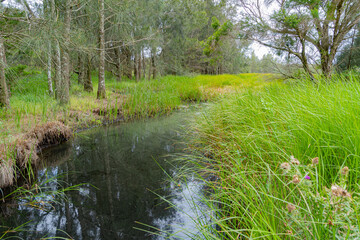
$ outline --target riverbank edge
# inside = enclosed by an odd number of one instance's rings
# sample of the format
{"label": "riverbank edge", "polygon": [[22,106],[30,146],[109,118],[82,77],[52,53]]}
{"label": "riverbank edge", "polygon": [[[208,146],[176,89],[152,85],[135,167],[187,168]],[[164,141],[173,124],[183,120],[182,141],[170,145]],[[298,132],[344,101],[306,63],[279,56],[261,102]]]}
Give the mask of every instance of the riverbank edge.
{"label": "riverbank edge", "polygon": [[[26,116],[23,122],[21,118],[23,115],[15,113],[16,116],[10,116],[9,121],[13,120],[12,124],[17,121],[20,124],[26,126],[27,121],[31,123],[35,122],[35,129],[52,122],[58,122],[70,129],[71,134],[77,133],[87,129],[93,128],[118,122],[126,122],[150,118],[169,114],[174,111],[189,103],[212,102],[219,98],[234,92],[241,92],[247,89],[258,89],[278,82],[279,78],[272,74],[242,74],[240,75],[202,76],[202,75],[192,78],[184,77],[167,79],[166,77],[155,82],[145,82],[132,92],[128,90],[124,92],[117,91],[118,87],[109,88],[109,95],[106,99],[98,100],[94,100],[87,95],[75,97],[74,102],[80,101],[74,106],[65,106],[57,105],[44,115],[44,113],[34,111],[34,113]],[[12,136],[7,136],[0,145],[0,192],[6,186],[12,186],[14,181],[1,182],[3,178],[10,178],[13,172],[21,173],[25,170],[32,172],[32,168],[37,160],[31,161],[17,161],[17,153],[20,151],[14,151],[19,142],[23,140],[29,132],[26,129],[17,127],[17,133]],[[30,143],[38,140],[31,140],[29,144],[25,144],[24,152],[30,152],[29,156],[37,159],[36,154],[42,150],[42,147],[38,147]],[[143,96],[144,91],[149,94],[164,92],[158,99],[160,103],[155,106],[152,106],[154,99],[150,99],[147,95]],[[172,101],[164,101],[163,97],[172,97]],[[168,89],[159,88],[158,84],[165,85]],[[14,111],[8,111],[8,114],[14,114]],[[174,92],[174,87],[181,87]],[[137,102],[143,104],[132,106]],[[58,139],[55,145],[59,144]],[[32,151],[32,149],[37,149],[37,151]],[[52,146],[51,144],[45,147]]]}
{"label": "riverbank edge", "polygon": [[[69,119],[66,122],[60,119],[48,121],[38,125],[31,130],[23,133],[14,140],[8,143],[0,145],[0,190],[2,191],[15,186],[18,178],[25,174],[33,171],[37,166],[39,162],[39,153],[45,149],[56,146],[70,140],[74,135],[83,131],[112,124],[130,122],[139,119],[146,119],[169,114],[181,108],[178,106],[176,107],[164,109],[156,113],[149,112],[147,116],[140,117],[135,113],[131,116],[126,117],[121,112],[121,110],[116,110],[115,115],[112,109],[108,110],[104,109],[94,109],[92,112],[93,116],[85,119],[79,119],[79,115],[88,114],[79,110]],[[93,117],[97,120],[95,122]]]}

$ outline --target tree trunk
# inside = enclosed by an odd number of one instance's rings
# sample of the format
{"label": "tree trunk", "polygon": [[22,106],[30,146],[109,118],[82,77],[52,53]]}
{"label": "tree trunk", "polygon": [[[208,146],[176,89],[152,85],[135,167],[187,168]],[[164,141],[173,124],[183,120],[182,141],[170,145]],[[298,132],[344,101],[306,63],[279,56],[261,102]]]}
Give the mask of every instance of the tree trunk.
{"label": "tree trunk", "polygon": [[142,61],[141,52],[139,52],[138,55],[138,62],[137,66],[138,64],[138,70],[137,68],[138,74],[138,80],[141,80],[142,68],[142,63],[141,65]]}
{"label": "tree trunk", "polygon": [[78,56],[78,84],[82,85],[84,84],[85,72],[85,58],[84,54],[79,53]]}
{"label": "tree trunk", "polygon": [[115,47],[114,50],[114,54],[116,59],[115,60],[116,64],[116,68],[117,74],[116,72],[117,80],[117,81],[121,81],[122,79],[122,68],[121,64],[122,66],[121,59],[121,47],[119,46],[120,47]]}
{"label": "tree trunk", "polygon": [[61,54],[60,45],[58,41],[56,41],[55,44],[55,55],[54,59],[55,67],[55,76],[54,80],[55,84],[55,96],[57,100],[59,100],[61,99],[62,91],[62,77],[61,58]]}
{"label": "tree trunk", "polygon": [[61,71],[62,69],[62,79],[60,87],[61,88],[60,103],[63,104],[67,104],[69,101],[69,83],[70,79],[69,68],[69,55],[67,51],[68,50],[63,49],[62,54]]}
{"label": "tree trunk", "polygon": [[325,78],[330,79],[331,77],[332,72],[332,68],[333,66],[331,57],[328,56],[328,54],[321,54],[321,66],[322,72]]}
{"label": "tree trunk", "polygon": [[348,71],[351,67],[351,64],[353,51],[355,39],[355,34],[356,32],[355,29],[352,37],[352,40],[350,50],[348,61],[347,66]]}
{"label": "tree trunk", "polygon": [[149,62],[149,66],[148,77],[148,81],[152,80],[151,79],[152,68],[151,65],[152,67],[151,61],[151,57],[150,55]]}
{"label": "tree trunk", "polygon": [[139,80],[138,75],[139,77],[138,72],[138,56],[135,50],[134,55],[134,67],[133,65],[134,69],[134,74],[136,82],[137,81]]}
{"label": "tree trunk", "polygon": [[50,40],[49,39],[48,46],[48,51],[47,70],[48,86],[49,95],[52,96],[53,94],[52,77],[52,45]]}
{"label": "tree trunk", "polygon": [[99,0],[99,18],[100,16],[99,23],[99,40],[100,38],[99,45],[99,78],[98,87],[97,98],[99,99],[106,98],[105,81],[105,32],[104,25],[105,23],[104,0]]}
{"label": "tree trunk", "polygon": [[122,53],[124,53],[125,57],[125,64],[123,70],[124,68],[124,74],[128,79],[132,79],[132,75],[131,58],[131,53],[128,46],[124,46],[123,48],[122,46]]}
{"label": "tree trunk", "polygon": [[3,43],[3,39],[1,35],[0,36],[0,107],[4,107],[7,108],[10,106],[9,99],[8,91],[7,86],[5,74],[6,60],[5,52],[5,48]]}
{"label": "tree trunk", "polygon": [[144,81],[146,78],[146,64],[144,50],[142,50],[142,62],[143,76]]}
{"label": "tree trunk", "polygon": [[71,0],[66,0],[65,21],[64,41],[64,45],[62,59],[62,76],[63,76],[61,89],[62,87],[62,93],[60,97],[60,103],[65,104],[69,103],[69,99],[70,77],[70,58],[69,54],[70,40],[71,17]]}
{"label": "tree trunk", "polygon": [[[49,54],[50,54],[54,64],[55,65],[51,67],[53,68],[54,66],[54,76],[52,76],[55,87],[54,91],[55,93],[55,97],[58,101],[59,100],[60,94],[61,74],[61,56],[59,42],[51,37],[50,44],[51,48]],[[49,1],[50,7],[50,15],[51,23],[52,25],[55,20],[55,0],[51,0]],[[52,26],[50,32],[52,33]]]}
{"label": "tree trunk", "polygon": [[87,92],[91,92],[93,91],[93,87],[91,77],[91,57],[87,54],[85,55],[84,68],[84,90]]}
{"label": "tree trunk", "polygon": [[156,77],[156,70],[155,61],[155,57],[153,53],[152,52],[151,61],[152,68],[153,74],[152,72],[153,76],[153,79],[157,78]]}

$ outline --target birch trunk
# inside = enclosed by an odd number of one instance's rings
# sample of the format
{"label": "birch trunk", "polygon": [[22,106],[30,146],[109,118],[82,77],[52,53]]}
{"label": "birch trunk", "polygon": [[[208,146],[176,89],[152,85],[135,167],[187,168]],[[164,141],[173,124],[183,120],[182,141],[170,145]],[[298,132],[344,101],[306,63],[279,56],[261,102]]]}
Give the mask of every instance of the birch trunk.
{"label": "birch trunk", "polygon": [[105,23],[104,0],[99,0],[99,25],[100,23],[99,30],[99,36],[100,40],[99,45],[99,78],[98,87],[97,98],[99,99],[106,98],[105,79],[105,32],[104,25]]}
{"label": "birch trunk", "polygon": [[7,108],[10,106],[8,92],[5,74],[6,60],[5,52],[5,48],[3,43],[3,39],[1,35],[0,36],[0,107],[4,107]]}

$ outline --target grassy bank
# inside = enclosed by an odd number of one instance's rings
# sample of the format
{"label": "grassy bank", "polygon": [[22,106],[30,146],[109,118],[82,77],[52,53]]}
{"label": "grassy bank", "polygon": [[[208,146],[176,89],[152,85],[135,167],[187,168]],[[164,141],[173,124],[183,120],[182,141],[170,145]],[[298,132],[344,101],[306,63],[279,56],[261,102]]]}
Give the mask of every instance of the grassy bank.
{"label": "grassy bank", "polygon": [[[107,98],[103,100],[96,100],[97,84],[97,77],[93,73],[94,92],[88,93],[83,91],[83,86],[77,83],[76,78],[72,79],[70,102],[67,106],[60,106],[47,92],[47,82],[45,74],[34,71],[32,73],[11,83],[11,108],[6,110],[0,110],[0,158],[4,164],[0,169],[0,186],[5,186],[12,183],[11,176],[20,169],[27,168],[36,161],[19,160],[18,152],[24,152],[23,156],[29,156],[29,159],[37,159],[36,153],[42,146],[50,145],[46,142],[56,142],[69,137],[61,137],[69,135],[67,128],[71,127],[72,131],[121,120],[125,121],[135,119],[151,117],[168,113],[189,102],[197,102],[213,100],[222,95],[230,92],[253,88],[258,88],[272,83],[273,76],[264,74],[253,74],[210,76],[182,77],[170,76],[150,81],[116,81],[111,75],[107,76]],[[29,132],[37,126],[45,126],[50,122],[56,122],[56,125],[65,130],[59,135],[61,139],[52,139],[51,132],[57,132],[50,129],[45,129],[40,127],[42,136],[49,136],[47,140],[41,141],[36,138],[29,137]],[[17,145],[22,145],[21,150],[17,149]]]}
{"label": "grassy bank", "polygon": [[200,170],[205,181],[210,175],[216,177],[217,181],[207,181],[212,190],[211,198],[206,201],[215,214],[213,221],[217,226],[217,230],[212,226],[200,226],[207,239],[239,239],[357,239],[360,235],[360,203],[359,199],[360,161],[360,119],[357,115],[360,111],[360,84],[355,76],[355,81],[336,81],[315,85],[308,83],[297,83],[270,87],[258,92],[250,91],[243,94],[232,94],[213,105],[197,122],[194,127],[196,132],[191,147],[194,151],[196,171]]}
{"label": "grassy bank", "polygon": [[38,124],[56,120],[61,121],[75,129],[100,124],[104,119],[103,115],[107,115],[105,119],[114,119],[120,117],[127,119],[144,118],[166,113],[189,101],[206,101],[226,92],[252,87],[259,87],[267,84],[272,75],[260,74],[253,74],[210,76],[184,77],[169,76],[150,81],[125,81],[119,82],[109,75],[106,82],[107,100],[96,100],[97,84],[97,76],[93,74],[94,91],[90,93],[84,92],[82,86],[76,83],[76,78],[72,80],[70,105],[60,107],[57,102],[47,94],[47,83],[45,74],[40,73],[18,80],[12,88],[11,107],[8,111],[0,110],[0,139],[4,142],[11,141]]}

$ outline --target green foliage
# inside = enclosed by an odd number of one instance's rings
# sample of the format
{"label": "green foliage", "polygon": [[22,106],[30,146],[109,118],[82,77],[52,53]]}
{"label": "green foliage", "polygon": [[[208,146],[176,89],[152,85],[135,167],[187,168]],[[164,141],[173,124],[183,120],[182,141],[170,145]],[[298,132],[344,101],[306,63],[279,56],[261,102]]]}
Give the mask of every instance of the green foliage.
{"label": "green foliage", "polygon": [[1,14],[7,17],[5,18],[0,18],[0,28],[3,32],[4,30],[9,31],[16,31],[17,27],[20,25],[22,25],[23,24],[16,19],[21,18],[22,18],[26,17],[26,13],[23,11],[17,8],[4,8],[2,9],[0,5],[0,14]]}
{"label": "green foliage", "polygon": [[339,70],[343,71],[348,69],[349,68],[359,68],[360,66],[360,36],[357,36],[355,40],[353,46],[351,44],[347,44],[344,48],[342,52],[338,55],[337,60],[337,66]]}
{"label": "green foliage", "polygon": [[[200,116],[193,129],[195,133],[191,145],[194,155],[195,171],[200,173],[213,191],[210,198],[205,200],[215,215],[211,222],[219,226],[216,232],[205,225],[198,226],[202,233],[210,239],[235,238],[253,239],[257,238],[268,239],[358,239],[360,224],[358,214],[360,209],[359,200],[360,161],[359,120],[356,115],[360,110],[359,97],[360,90],[359,77],[338,75],[334,77],[333,82],[315,85],[310,83],[294,82],[287,85],[275,85],[258,92],[251,91],[228,96],[210,107],[206,113]],[[215,177],[216,181],[207,181],[209,175]]]}
{"label": "green foliage", "polygon": [[223,41],[222,38],[226,37],[230,32],[232,29],[233,24],[229,21],[225,21],[221,26],[219,20],[213,16],[212,21],[212,26],[215,30],[213,34],[208,38],[206,42],[202,42],[203,48],[203,54],[207,57],[206,62],[210,63],[210,66],[216,67],[221,66],[224,61],[224,56],[223,52],[218,48],[223,45]]}
{"label": "green foliage", "polygon": [[13,67],[7,68],[5,74],[7,80],[10,81],[14,80],[17,76],[25,75],[24,74],[24,70],[25,70],[27,66],[25,65],[20,64]]}
{"label": "green foliage", "polygon": [[213,18],[212,16],[212,24],[211,25],[214,30],[217,30],[218,29],[220,25],[220,21],[214,16]]}
{"label": "green foliage", "polygon": [[299,24],[304,20],[302,16],[301,16],[297,13],[290,13],[287,11],[288,10],[283,8],[277,11],[272,15],[272,19],[276,20],[276,21],[281,23],[285,25],[286,27],[295,29],[298,28]]}

